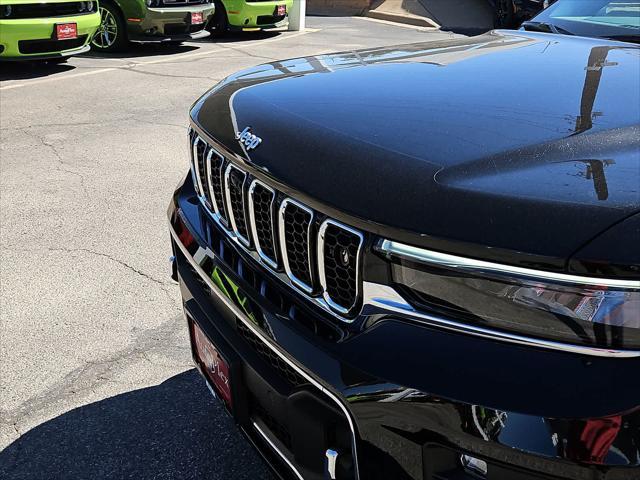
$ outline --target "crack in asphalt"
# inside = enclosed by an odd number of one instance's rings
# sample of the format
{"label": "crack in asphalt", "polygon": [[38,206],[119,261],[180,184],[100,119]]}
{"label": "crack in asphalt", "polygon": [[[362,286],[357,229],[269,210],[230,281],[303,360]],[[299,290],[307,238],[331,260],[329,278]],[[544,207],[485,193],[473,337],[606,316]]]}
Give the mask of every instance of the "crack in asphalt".
{"label": "crack in asphalt", "polygon": [[217,79],[212,77],[206,76],[199,76],[179,75],[175,75],[163,73],[147,71],[141,70],[135,67],[139,65],[135,65],[131,67],[121,68],[121,70],[129,71],[135,73],[147,75],[163,77],[170,78],[198,79],[204,79],[214,81]]}
{"label": "crack in asphalt", "polygon": [[[131,383],[120,382],[114,379],[117,374],[142,360],[154,366],[173,369],[178,373],[192,367],[189,353],[190,349],[187,343],[182,342],[181,333],[184,327],[180,313],[154,328],[141,331],[127,347],[98,360],[83,359],[83,364],[69,372],[60,380],[10,411],[3,409],[1,423],[10,426],[19,437],[24,433],[20,427],[24,420],[42,415],[46,417],[45,422],[64,412],[64,406],[70,397],[79,397],[73,400],[74,409],[85,402],[82,401],[99,394],[95,390],[106,383],[125,385],[131,388]],[[14,466],[18,463],[19,454],[11,460]],[[169,362],[160,362],[152,357],[166,358]],[[11,466],[7,469],[11,471]]]}
{"label": "crack in asphalt", "polygon": [[274,57],[264,56],[266,55],[260,55],[250,52],[244,50],[245,48],[249,48],[249,46],[245,47],[239,46],[240,47],[229,46],[225,46],[221,45],[221,48],[228,50],[234,51],[253,58],[270,60],[271,61],[277,61],[278,59]]}
{"label": "crack in asphalt", "polygon": [[[160,122],[156,122],[140,118],[139,115],[132,114],[111,121],[95,122],[81,122],[59,123],[54,123],[36,124],[24,126],[1,127],[0,131],[20,131],[35,139],[40,143],[52,149],[56,148],[49,142],[44,141],[42,137],[30,131],[30,130],[42,128],[52,128],[67,127],[71,126],[75,127],[80,126],[102,126],[106,124],[120,124],[124,122],[131,121],[158,126],[167,126],[178,127],[186,129],[187,125],[183,125]],[[59,152],[55,151],[58,155],[58,160],[61,160]],[[80,175],[78,172],[69,172],[68,173]]]}
{"label": "crack in asphalt", "polygon": [[158,122],[142,119],[138,117],[135,117],[135,120],[138,122],[147,124],[155,126],[167,126],[180,128],[186,130],[188,130],[188,126],[186,123],[183,125],[170,123]]}
{"label": "crack in asphalt", "polygon": [[127,116],[108,121],[94,122],[70,122],[64,123],[60,122],[39,124],[33,124],[26,126],[21,126],[1,127],[0,131],[23,131],[28,134],[27,130],[37,128],[53,127],[55,128],[71,126],[101,126],[107,124],[120,123],[129,119],[132,118],[132,115],[127,115]]}
{"label": "crack in asphalt", "polygon": [[57,161],[58,165],[56,169],[71,175],[77,176],[80,180],[80,185],[86,197],[89,197],[90,195],[85,182],[85,176],[78,172],[70,170],[67,167],[68,163],[64,162],[62,155],[54,144],[50,142],[43,136],[31,131],[29,127],[24,127],[23,133],[36,140],[44,146],[50,149]]}
{"label": "crack in asphalt", "polygon": [[[35,247],[38,249],[52,252],[75,253],[85,253],[108,259],[122,266],[128,270],[160,286],[160,288],[171,302],[175,301],[173,293],[169,288],[176,284],[172,281],[162,281],[140,270],[124,261],[105,253],[85,248],[42,247]],[[12,247],[13,246],[5,246],[0,247],[0,251],[16,251],[23,252],[28,250]],[[28,251],[33,251],[33,248]]]}
{"label": "crack in asphalt", "polygon": [[153,282],[162,286],[166,286],[171,285],[171,283],[160,280],[138,269],[124,261],[105,253],[85,248],[73,248],[51,247],[47,247],[46,250],[51,251],[73,253],[82,252],[106,258],[123,266],[141,276]]}

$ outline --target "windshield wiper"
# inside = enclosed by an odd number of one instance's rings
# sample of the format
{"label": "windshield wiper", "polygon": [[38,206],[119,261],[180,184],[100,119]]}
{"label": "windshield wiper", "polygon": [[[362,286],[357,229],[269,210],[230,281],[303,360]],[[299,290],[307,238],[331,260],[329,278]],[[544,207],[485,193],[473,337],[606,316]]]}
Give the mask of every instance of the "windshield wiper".
{"label": "windshield wiper", "polygon": [[522,27],[527,31],[531,31],[547,33],[563,34],[568,35],[573,35],[573,33],[560,27],[554,25],[550,23],[541,22],[537,22],[527,21],[522,24]]}

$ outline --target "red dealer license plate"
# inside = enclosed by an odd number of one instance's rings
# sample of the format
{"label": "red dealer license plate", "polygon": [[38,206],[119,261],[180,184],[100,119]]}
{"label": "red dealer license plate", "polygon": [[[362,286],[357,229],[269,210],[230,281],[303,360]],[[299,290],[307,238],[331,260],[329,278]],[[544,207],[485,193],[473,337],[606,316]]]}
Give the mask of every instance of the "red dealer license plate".
{"label": "red dealer license plate", "polygon": [[194,350],[197,361],[216,394],[226,405],[231,410],[233,405],[232,400],[232,395],[229,363],[222,356],[218,350],[195,322],[190,321]]}
{"label": "red dealer license plate", "polygon": [[278,5],[276,8],[276,16],[282,16],[286,14],[286,5]]}
{"label": "red dealer license plate", "polygon": [[56,24],[56,29],[55,31],[57,40],[73,39],[77,38],[77,23],[64,23],[62,24]]}
{"label": "red dealer license plate", "polygon": [[203,13],[201,12],[192,12],[191,15],[191,24],[195,24],[194,25],[203,23]]}

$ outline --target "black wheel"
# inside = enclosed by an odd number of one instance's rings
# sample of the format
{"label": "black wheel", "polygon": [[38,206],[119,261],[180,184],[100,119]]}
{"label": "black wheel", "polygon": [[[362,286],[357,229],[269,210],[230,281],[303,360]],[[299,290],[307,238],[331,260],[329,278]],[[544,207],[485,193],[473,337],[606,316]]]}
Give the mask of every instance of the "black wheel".
{"label": "black wheel", "polygon": [[108,3],[100,3],[99,10],[101,18],[101,23],[92,40],[91,44],[94,49],[99,51],[108,52],[122,50],[128,43],[125,23],[119,10],[114,6]]}
{"label": "black wheel", "polygon": [[229,27],[227,13],[221,1],[215,1],[215,12],[207,24],[206,28],[210,33],[211,37],[215,38],[219,38],[223,36],[227,33]]}
{"label": "black wheel", "polygon": [[495,0],[495,19],[494,24],[496,28],[509,28],[513,26],[515,15],[515,9],[514,5],[513,0]]}

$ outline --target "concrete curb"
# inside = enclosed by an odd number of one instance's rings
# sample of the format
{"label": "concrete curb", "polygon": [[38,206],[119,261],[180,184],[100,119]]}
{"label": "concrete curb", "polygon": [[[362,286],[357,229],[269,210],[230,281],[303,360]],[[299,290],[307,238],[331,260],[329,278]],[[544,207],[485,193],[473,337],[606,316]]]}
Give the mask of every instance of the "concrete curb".
{"label": "concrete curb", "polygon": [[385,12],[374,10],[370,10],[365,13],[366,17],[382,20],[428,28],[438,29],[441,27],[436,22],[429,18],[415,15]]}

